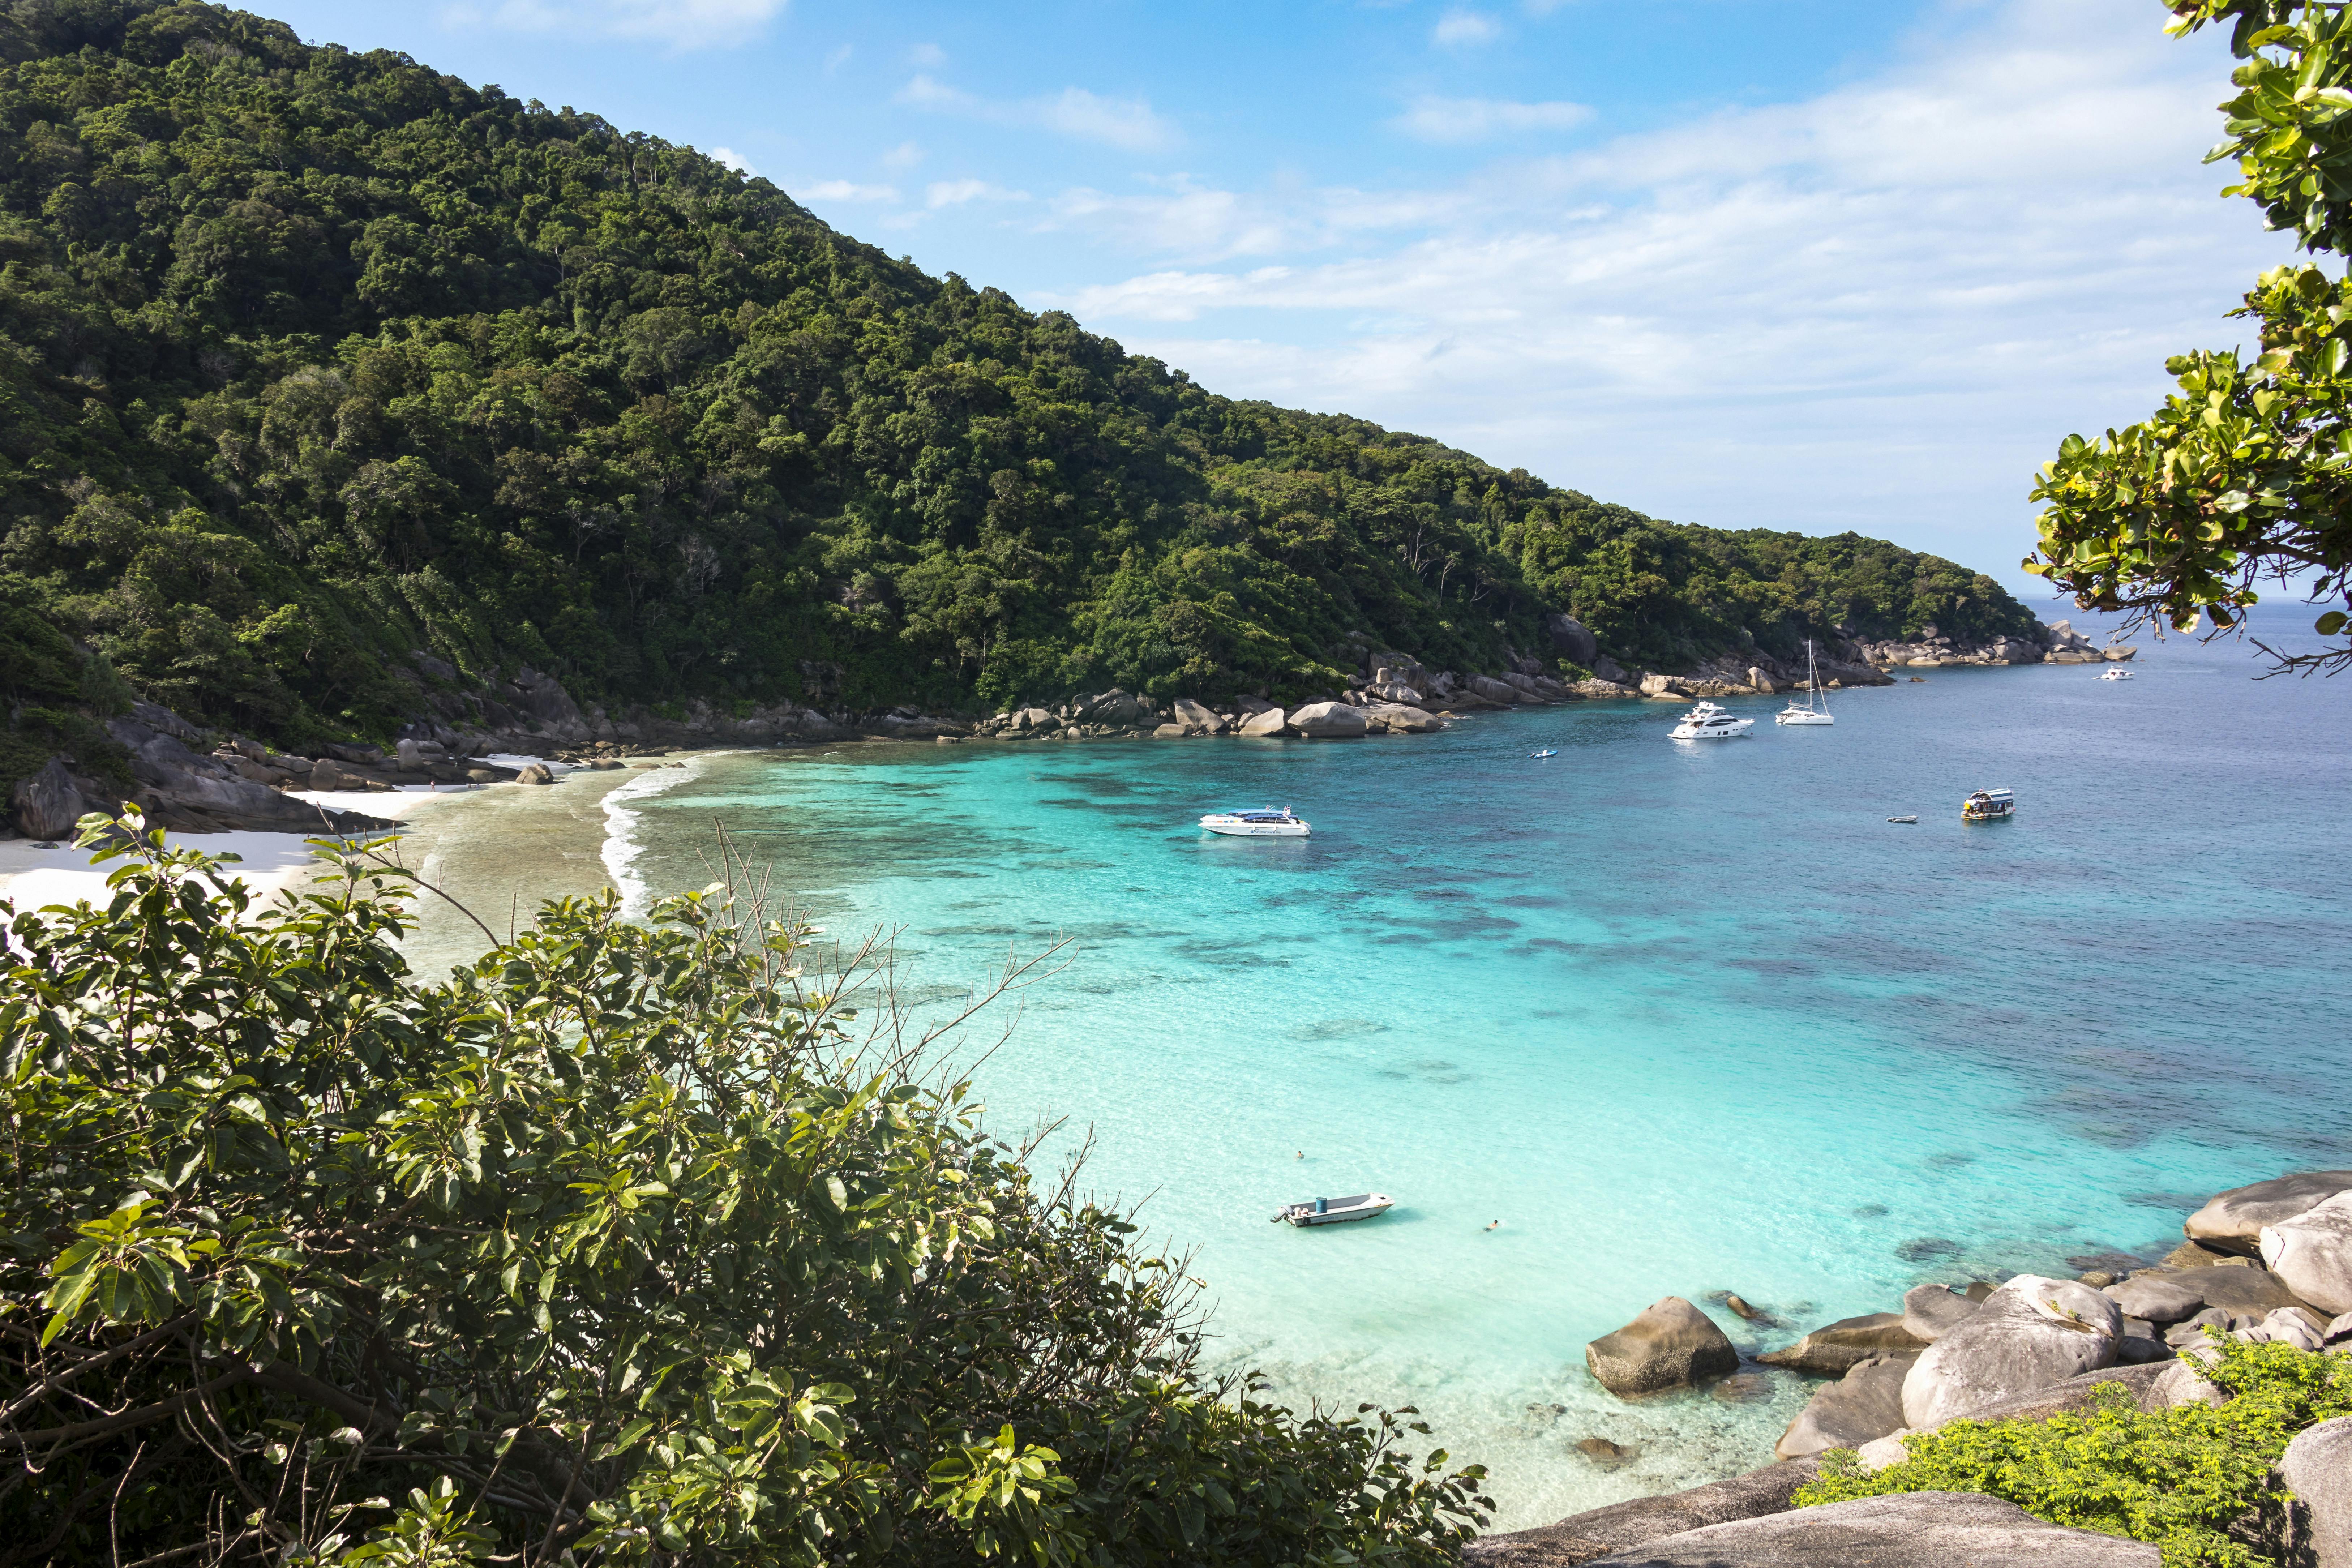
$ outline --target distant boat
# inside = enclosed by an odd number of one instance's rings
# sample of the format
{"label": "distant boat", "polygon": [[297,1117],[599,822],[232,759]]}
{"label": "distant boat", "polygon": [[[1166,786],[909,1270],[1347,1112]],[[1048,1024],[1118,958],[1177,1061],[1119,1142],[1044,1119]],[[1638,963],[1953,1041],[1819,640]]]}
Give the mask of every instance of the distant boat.
{"label": "distant boat", "polygon": [[1310,824],[1297,818],[1286,805],[1279,810],[1267,808],[1208,815],[1200,819],[1199,826],[1211,832],[1225,836],[1267,837],[1304,837],[1310,835]]}
{"label": "distant boat", "polygon": [[1792,698],[1788,707],[1776,716],[1776,725],[1825,726],[1834,724],[1834,720],[1829,711],[1825,693],[1821,685],[1813,643],[1809,638],[1806,645],[1808,658],[1808,676],[1806,698],[1801,706]]}
{"label": "distant boat", "polygon": [[2014,814],[2015,804],[2012,791],[2006,788],[1975,792],[1964,800],[1962,807],[1963,821],[1983,821],[2008,817]]}
{"label": "distant boat", "polygon": [[1392,1206],[1394,1200],[1383,1194],[1369,1193],[1337,1198],[1320,1198],[1284,1205],[1272,1218],[1298,1227],[1341,1223],[1377,1217]]}
{"label": "distant boat", "polygon": [[1557,755],[1557,749],[1545,749],[1531,754],[1531,760],[1537,760],[1547,759]]}
{"label": "distant boat", "polygon": [[1670,734],[1670,738],[1677,740],[1727,739],[1744,734],[1753,728],[1753,721],[1735,717],[1711,701],[1702,701],[1687,713]]}
{"label": "distant boat", "polygon": [[1894,824],[1916,824],[1919,818],[1915,815],[1890,816],[1887,821]]}
{"label": "distant boat", "polygon": [[2096,678],[2102,680],[2114,681],[2132,679],[2132,672],[2116,666],[2110,666]]}

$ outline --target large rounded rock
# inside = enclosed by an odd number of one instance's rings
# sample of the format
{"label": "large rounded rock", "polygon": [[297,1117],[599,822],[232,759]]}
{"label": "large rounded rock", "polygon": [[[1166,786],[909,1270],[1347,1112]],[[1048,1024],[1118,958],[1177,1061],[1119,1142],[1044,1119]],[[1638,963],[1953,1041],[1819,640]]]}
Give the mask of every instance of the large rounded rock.
{"label": "large rounded rock", "polygon": [[2263,1226],[2259,1234],[2262,1257],[2273,1274],[2295,1295],[2331,1317],[2352,1310],[2352,1191],[2327,1199],[2297,1216]]}
{"label": "large rounded rock", "polygon": [[2020,1394],[2116,1363],[2123,1315],[2114,1300],[2078,1282],[2026,1275],[2007,1281],[1986,1299],[1979,1310],[1926,1349],[1906,1376],[1903,1399],[1906,1425],[1925,1429],[1967,1413],[1969,1408]]}
{"label": "large rounded rock", "polygon": [[1811,1458],[1773,1464],[1730,1479],[1680,1491],[1614,1503],[1570,1516],[1552,1525],[1480,1538],[1463,1546],[1460,1559],[1469,1568],[1572,1568],[1606,1553],[1710,1524],[1786,1512],[1796,1489],[1819,1475],[1818,1462]]}
{"label": "large rounded rock", "polygon": [[1419,707],[1397,703],[1374,704],[1369,710],[1368,722],[1380,722],[1391,733],[1423,733],[1435,731],[1444,728],[1443,721]]}
{"label": "large rounded rock", "polygon": [[10,798],[16,826],[26,837],[38,840],[70,840],[79,817],[91,808],[82,797],[60,758],[52,754],[40,770],[18,781]]}
{"label": "large rounded rock", "polygon": [[2184,1223],[2183,1231],[2191,1239],[2217,1249],[2251,1256],[2258,1253],[2261,1228],[2302,1215],[2326,1200],[2352,1188],[2352,1171],[2335,1170],[2297,1173],[2226,1191],[2215,1195]]}
{"label": "large rounded rock", "polygon": [[1205,706],[1189,698],[1178,698],[1171,705],[1172,719],[1189,730],[1205,733],[1221,733],[1226,727],[1223,720]]}
{"label": "large rounded rock", "polygon": [[1926,1284],[1906,1292],[1902,1322],[1906,1332],[1925,1343],[1934,1343],[1979,1310],[1981,1302],[1939,1284]]}
{"label": "large rounded rock", "polygon": [[1763,1363],[1810,1374],[1840,1377],[1862,1362],[1891,1356],[1913,1356],[1928,1343],[1906,1330],[1903,1313],[1871,1313],[1840,1320],[1809,1332],[1794,1345],[1760,1355],[1758,1360]]}
{"label": "large rounded rock", "polygon": [[1713,1525],[1654,1540],[1633,1549],[1591,1560],[1590,1568],[2159,1568],[2162,1554],[2155,1545],[2051,1524],[2029,1516],[2014,1503],[1978,1493],[1917,1492],[1862,1499]]}
{"label": "large rounded rock", "polygon": [[2231,1313],[2260,1315],[2281,1307],[2297,1305],[2297,1298],[2278,1276],[2250,1258],[2242,1263],[2227,1264],[2197,1273],[2193,1284],[2210,1307],[2222,1309]]}
{"label": "large rounded rock", "polygon": [[1254,714],[1243,721],[1236,731],[1240,735],[1263,737],[1281,735],[1285,731],[1286,721],[1284,711],[1278,708],[1272,708]]}
{"label": "large rounded rock", "polygon": [[2142,1319],[2155,1324],[2175,1323],[2194,1316],[2207,1306],[2206,1297],[2191,1283],[2169,1274],[2143,1273],[2105,1288],[2103,1292],[2116,1302],[2126,1317]]}
{"label": "large rounded rock", "polygon": [[1564,655],[1573,663],[1589,668],[1599,654],[1596,636],[1575,617],[1564,613],[1554,613],[1546,617],[1546,633],[1555,650]]}
{"label": "large rounded rock", "polygon": [[1856,1364],[1840,1381],[1822,1386],[1775,1444],[1775,1458],[1786,1460],[1815,1455],[1834,1447],[1856,1447],[1904,1426],[1902,1389],[1913,1358],[1870,1360]]}
{"label": "large rounded rock", "polygon": [[1588,1343],[1586,1350],[1588,1367],[1605,1388],[1621,1396],[1688,1385],[1703,1378],[1737,1371],[1739,1356],[1729,1340],[1706,1314],[1681,1297],[1670,1296],[1652,1305],[1625,1327]]}
{"label": "large rounded rock", "polygon": [[1287,725],[1300,735],[1320,738],[1349,738],[1364,736],[1369,727],[1363,710],[1348,704],[1336,702],[1319,702],[1307,705],[1291,712]]}
{"label": "large rounded rock", "polygon": [[2352,1568],[2352,1417],[2339,1417],[2314,1426],[2298,1435],[2287,1447],[2277,1467],[2277,1479],[2293,1499],[2286,1509],[2283,1560],[2294,1568]]}

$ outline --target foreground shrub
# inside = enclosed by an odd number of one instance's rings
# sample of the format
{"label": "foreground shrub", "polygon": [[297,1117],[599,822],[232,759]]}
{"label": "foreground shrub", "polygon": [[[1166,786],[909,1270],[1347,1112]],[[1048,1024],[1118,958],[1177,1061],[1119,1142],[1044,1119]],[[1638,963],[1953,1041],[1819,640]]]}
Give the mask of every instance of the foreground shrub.
{"label": "foreground shrub", "polygon": [[2100,1388],[2093,1410],[2041,1420],[1955,1421],[1931,1433],[1904,1439],[1907,1459],[1873,1474],[1864,1473],[1852,1449],[1825,1455],[1821,1477],[1795,1494],[1800,1507],[1894,1493],[1937,1490],[1979,1492],[2001,1498],[2050,1522],[2153,1542],[2162,1549],[2166,1568],[2252,1568],[2275,1562],[2256,1544],[2261,1522],[2280,1498],[2270,1487],[2270,1469],[2295,1434],[2318,1422],[2352,1413],[2352,1354],[2314,1354],[2285,1344],[2220,1341],[2221,1358],[2204,1375],[2233,1396],[2218,1408],[2197,1404],[2146,1414],[2121,1384]]}
{"label": "foreground shrub", "polygon": [[1136,1246],[1134,1228],[983,1136],[963,1084],[919,1085],[908,1052],[859,1050],[846,1010],[795,965],[807,933],[719,889],[664,902],[645,926],[620,920],[614,900],[564,900],[444,984],[421,984],[400,958],[409,879],[363,851],[322,843],[331,875],[261,908],[210,858],[91,817],[83,841],[120,865],[108,907],[1,912],[12,967],[0,1010],[6,1124],[1,1142],[0,1562],[914,1563],[993,1558],[1040,1564],[1440,1563],[1477,1521],[1476,1471],[1402,1453],[1396,1416],[1302,1417],[1198,1374],[1177,1271]]}

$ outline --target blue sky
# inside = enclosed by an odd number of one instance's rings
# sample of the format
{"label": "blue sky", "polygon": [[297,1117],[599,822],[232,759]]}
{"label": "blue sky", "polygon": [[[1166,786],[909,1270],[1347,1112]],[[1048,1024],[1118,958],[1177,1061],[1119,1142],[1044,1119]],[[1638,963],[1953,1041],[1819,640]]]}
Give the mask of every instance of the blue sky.
{"label": "blue sky", "polygon": [[1676,521],[1874,533],[1955,557],[2048,596],[2014,567],[2032,542],[2031,474],[2063,435],[2137,418],[2162,397],[2166,353],[2236,341],[2223,316],[2257,270],[2291,254],[2199,159],[2217,135],[2229,62],[2217,37],[2168,40],[2157,0],[1322,0],[999,5],[751,0],[261,0],[309,39],[402,49],[437,68],[716,153],[777,182],[834,225],[939,272],[955,270],[1187,368],[1213,391],[1363,416]]}

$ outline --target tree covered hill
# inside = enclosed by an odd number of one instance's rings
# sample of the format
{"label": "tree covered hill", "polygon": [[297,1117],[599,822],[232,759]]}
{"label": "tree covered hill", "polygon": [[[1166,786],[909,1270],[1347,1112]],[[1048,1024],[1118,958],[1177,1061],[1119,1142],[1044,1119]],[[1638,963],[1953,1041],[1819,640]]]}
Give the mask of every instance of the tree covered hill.
{"label": "tree covered hill", "polygon": [[1370,423],[1216,397],[1174,369],[952,275],[940,280],[825,226],[775,187],[655,138],[454,79],[397,54],[306,46],[282,24],[212,5],[138,0],[20,0],[0,10],[0,680],[18,718],[123,686],[205,721],[290,741],[388,731],[416,707],[410,654],[427,649],[474,678],[527,662],[606,702],[805,700],[961,706],[1118,684],[1156,695],[1293,694],[1337,683],[1330,650],[1354,630],[1445,668],[1496,669],[1510,649],[1548,655],[1543,616],[1570,611],[1623,663],[1671,669],[1755,641],[1779,654],[1838,626],[1879,637],[1933,625],[1966,639],[2025,629],[2030,614],[1989,577],[1877,541],[1675,527]]}

